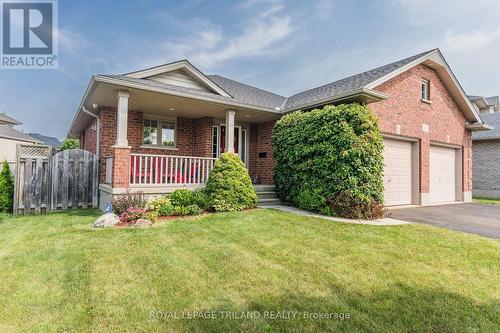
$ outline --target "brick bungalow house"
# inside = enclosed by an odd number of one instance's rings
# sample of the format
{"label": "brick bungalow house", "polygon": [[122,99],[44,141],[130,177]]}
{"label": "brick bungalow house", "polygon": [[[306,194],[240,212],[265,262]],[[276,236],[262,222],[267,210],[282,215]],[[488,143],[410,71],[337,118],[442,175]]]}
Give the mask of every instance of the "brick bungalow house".
{"label": "brick bungalow house", "polygon": [[379,118],[385,146],[384,193],[385,205],[423,205],[456,201],[470,201],[472,196],[471,132],[487,129],[439,50],[435,49],[384,66],[286,97],[216,75],[206,75],[185,60],[121,75],[97,75],[92,77],[69,130],[69,135],[80,137],[82,147],[97,154],[100,160],[100,198],[101,206],[112,196],[130,189],[152,194],[167,193],[176,188],[203,186],[216,158],[224,151],[237,152],[247,166],[253,181],[264,184],[272,184],[273,154],[271,143],[272,128],[277,120],[285,114],[298,110],[308,110],[328,104],[355,102],[365,103]]}

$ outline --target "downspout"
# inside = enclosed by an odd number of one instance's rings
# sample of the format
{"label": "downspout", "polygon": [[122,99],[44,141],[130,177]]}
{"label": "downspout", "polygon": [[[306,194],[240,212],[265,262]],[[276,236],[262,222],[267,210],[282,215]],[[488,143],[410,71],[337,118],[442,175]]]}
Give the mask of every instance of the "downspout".
{"label": "downspout", "polygon": [[95,114],[86,109],[86,107],[82,105],[82,111],[87,114],[91,116],[96,119],[96,155],[98,160],[100,160],[100,118]]}

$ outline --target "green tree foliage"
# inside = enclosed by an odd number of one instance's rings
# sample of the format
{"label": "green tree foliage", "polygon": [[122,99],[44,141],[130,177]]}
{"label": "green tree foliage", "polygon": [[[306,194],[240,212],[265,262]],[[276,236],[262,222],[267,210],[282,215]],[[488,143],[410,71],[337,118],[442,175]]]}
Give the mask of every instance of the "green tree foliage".
{"label": "green tree foliage", "polygon": [[0,213],[11,213],[13,205],[14,185],[14,181],[8,163],[4,160],[0,174]]}
{"label": "green tree foliage", "polygon": [[80,146],[79,139],[75,138],[65,138],[63,142],[60,147],[61,152],[62,151],[72,149],[78,149]]}
{"label": "green tree foliage", "polygon": [[205,191],[211,201],[212,208],[216,211],[236,211],[254,207],[257,202],[257,197],[249,175],[248,171],[238,155],[229,152],[221,155],[215,164],[208,178]]}
{"label": "green tree foliage", "polygon": [[[382,183],[383,161],[382,153],[383,145],[377,118],[362,104],[344,104],[337,106],[327,106],[307,112],[298,111],[285,116],[278,121],[273,131],[272,140],[275,160],[274,179],[278,196],[283,201],[302,208],[345,217],[368,218],[378,218],[382,211],[380,207],[383,200],[383,188]],[[356,214],[350,215],[347,208],[352,203],[352,209],[357,209]],[[340,194],[342,199],[342,205],[335,204]]]}

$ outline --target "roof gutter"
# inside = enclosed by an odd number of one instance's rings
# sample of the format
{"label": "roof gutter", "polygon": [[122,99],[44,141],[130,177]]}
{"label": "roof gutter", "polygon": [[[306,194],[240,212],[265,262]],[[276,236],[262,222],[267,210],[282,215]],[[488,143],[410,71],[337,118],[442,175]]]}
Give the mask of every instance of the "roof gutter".
{"label": "roof gutter", "polygon": [[494,129],[495,128],[491,126],[483,123],[477,123],[473,124],[467,125],[464,127],[468,130],[473,131],[485,131]]}
{"label": "roof gutter", "polygon": [[374,99],[378,101],[385,100],[389,98],[389,96],[380,92],[376,91],[372,89],[365,88],[361,88],[356,90],[351,91],[330,97],[320,100],[287,109],[283,110],[283,113],[286,113],[303,109],[309,109],[318,106],[324,105],[330,103],[336,102],[336,103],[355,98],[366,97]]}

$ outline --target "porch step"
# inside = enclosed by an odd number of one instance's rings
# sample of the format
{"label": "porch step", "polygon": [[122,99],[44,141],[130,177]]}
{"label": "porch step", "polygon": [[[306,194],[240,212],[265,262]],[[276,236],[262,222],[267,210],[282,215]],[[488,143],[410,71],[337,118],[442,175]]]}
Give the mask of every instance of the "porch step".
{"label": "porch step", "polygon": [[258,205],[261,206],[278,205],[281,203],[280,202],[275,192],[275,188],[274,185],[254,185],[258,200]]}

